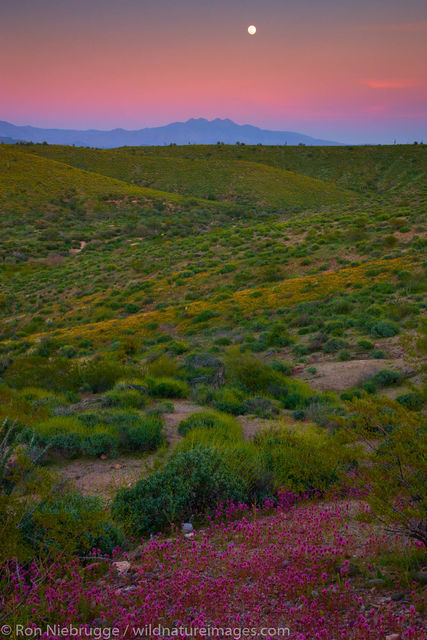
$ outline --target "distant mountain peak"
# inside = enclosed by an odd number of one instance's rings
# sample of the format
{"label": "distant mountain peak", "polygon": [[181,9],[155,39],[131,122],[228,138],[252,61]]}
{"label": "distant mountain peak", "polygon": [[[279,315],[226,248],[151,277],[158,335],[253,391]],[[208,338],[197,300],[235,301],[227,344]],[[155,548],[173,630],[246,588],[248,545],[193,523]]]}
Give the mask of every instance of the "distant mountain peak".
{"label": "distant mountain peak", "polygon": [[168,125],[131,131],[121,128],[105,131],[92,129],[86,130],[47,129],[28,126],[17,126],[0,120],[0,137],[37,143],[44,142],[56,144],[110,148],[125,146],[154,146],[172,144],[214,144],[218,142],[229,144],[244,143],[250,145],[260,144],[271,145],[296,145],[300,144],[313,145],[337,145],[341,143],[317,139],[297,132],[265,130],[252,125],[240,125],[227,118],[223,119],[219,118],[211,120],[201,117],[194,117],[184,122],[175,122]]}

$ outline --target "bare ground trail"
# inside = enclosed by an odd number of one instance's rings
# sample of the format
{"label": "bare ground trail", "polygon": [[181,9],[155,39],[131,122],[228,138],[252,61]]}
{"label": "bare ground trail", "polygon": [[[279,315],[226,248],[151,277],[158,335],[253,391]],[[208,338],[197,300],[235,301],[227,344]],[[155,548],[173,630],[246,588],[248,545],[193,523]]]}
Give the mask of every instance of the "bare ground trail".
{"label": "bare ground trail", "polygon": [[[207,408],[186,400],[173,401],[174,411],[170,413],[164,414],[164,433],[168,447],[154,454],[133,456],[129,455],[123,455],[116,458],[86,458],[68,461],[63,461],[54,468],[62,478],[69,480],[81,493],[88,495],[97,495],[110,501],[119,488],[131,486],[146,473],[153,468],[156,459],[160,460],[165,456],[169,455],[181,437],[178,432],[179,423],[195,412],[207,410]],[[264,427],[269,425],[271,421],[251,416],[239,416],[238,419],[242,425],[244,437],[249,439]]]}

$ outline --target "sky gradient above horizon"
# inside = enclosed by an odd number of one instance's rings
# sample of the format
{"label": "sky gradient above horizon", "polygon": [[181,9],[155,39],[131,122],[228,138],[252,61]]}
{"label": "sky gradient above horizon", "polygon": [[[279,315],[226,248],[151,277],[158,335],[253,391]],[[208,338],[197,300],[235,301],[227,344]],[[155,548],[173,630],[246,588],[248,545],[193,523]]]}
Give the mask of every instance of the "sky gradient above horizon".
{"label": "sky gradient above horizon", "polygon": [[[136,129],[194,117],[225,118],[270,129],[299,131],[316,137],[354,143],[381,143],[427,141],[427,6],[423,0],[226,0],[106,0],[0,0],[0,120],[43,127],[111,129],[117,127]],[[255,23],[258,34],[249,37],[246,27]]]}

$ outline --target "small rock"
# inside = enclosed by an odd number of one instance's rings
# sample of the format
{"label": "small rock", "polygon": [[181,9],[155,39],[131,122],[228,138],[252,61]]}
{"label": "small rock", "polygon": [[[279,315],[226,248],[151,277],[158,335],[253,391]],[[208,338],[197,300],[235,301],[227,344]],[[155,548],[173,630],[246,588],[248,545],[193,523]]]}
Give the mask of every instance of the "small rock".
{"label": "small rock", "polygon": [[192,532],[193,531],[193,527],[192,523],[183,523],[182,527],[184,534],[187,534]]}
{"label": "small rock", "polygon": [[400,640],[401,637],[400,634],[395,633],[386,636],[386,640]]}
{"label": "small rock", "polygon": [[368,582],[369,585],[374,586],[381,586],[385,584],[385,582],[384,580],[379,578],[374,578],[376,579],[370,579]]}
{"label": "small rock", "polygon": [[122,575],[126,574],[129,570],[131,566],[129,562],[127,561],[119,561],[113,563],[113,567],[117,570],[118,575]]}
{"label": "small rock", "polygon": [[184,534],[184,537],[188,539],[189,539],[193,538],[195,534],[193,533],[195,532],[190,532],[192,533],[188,533]]}
{"label": "small rock", "polygon": [[118,464],[116,464],[112,467],[116,470],[120,470],[122,467],[122,465],[117,463]]}
{"label": "small rock", "polygon": [[134,585],[130,585],[127,587],[123,588],[122,593],[126,593],[134,591],[137,587]]}
{"label": "small rock", "polygon": [[106,460],[107,458],[108,457],[104,454],[101,454],[100,459],[102,460]]}
{"label": "small rock", "polygon": [[415,573],[414,578],[415,581],[423,585],[427,585],[427,571],[423,571]]}
{"label": "small rock", "polygon": [[399,601],[404,599],[405,595],[404,593],[396,593],[391,595],[391,600],[395,602]]}

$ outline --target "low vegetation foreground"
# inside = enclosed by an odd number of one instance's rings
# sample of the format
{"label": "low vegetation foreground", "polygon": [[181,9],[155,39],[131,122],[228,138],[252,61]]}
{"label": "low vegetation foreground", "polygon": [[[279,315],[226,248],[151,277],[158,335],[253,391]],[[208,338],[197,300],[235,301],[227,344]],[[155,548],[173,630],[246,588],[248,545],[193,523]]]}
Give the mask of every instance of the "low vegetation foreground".
{"label": "low vegetation foreground", "polygon": [[425,382],[425,275],[426,145],[359,147],[252,146],[238,145],[143,147],[105,150],[26,143],[0,146],[0,625],[4,637],[62,638],[76,629],[76,637],[239,637],[288,637],[297,640],[421,640],[426,637],[427,532]]}

